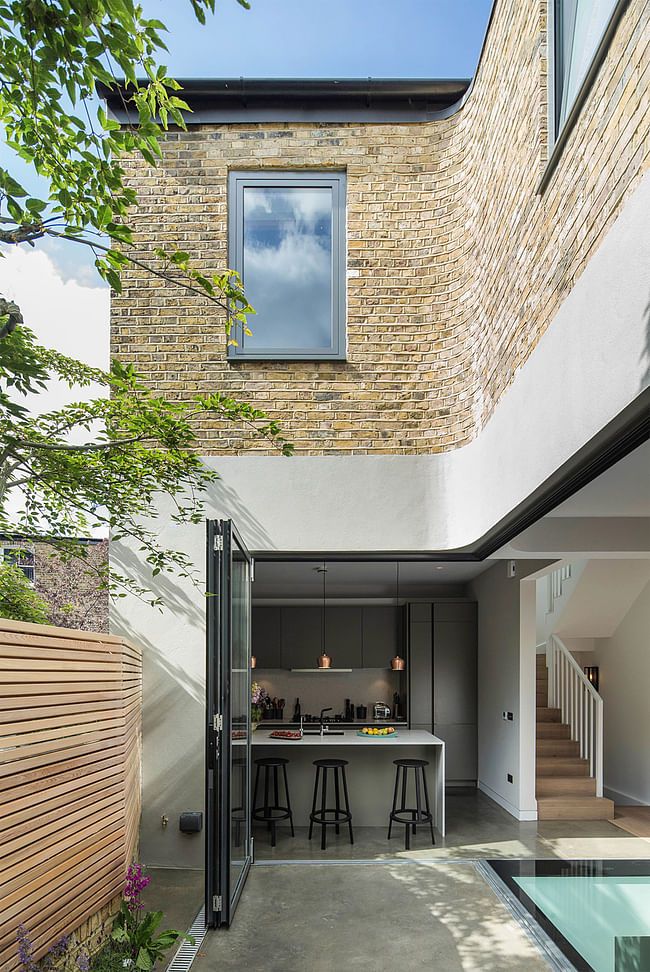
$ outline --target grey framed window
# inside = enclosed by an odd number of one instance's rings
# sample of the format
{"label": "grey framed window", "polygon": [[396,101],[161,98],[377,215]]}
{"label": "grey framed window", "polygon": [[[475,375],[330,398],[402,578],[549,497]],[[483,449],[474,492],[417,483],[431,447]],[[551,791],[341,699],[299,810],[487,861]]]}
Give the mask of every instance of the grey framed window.
{"label": "grey framed window", "polygon": [[229,359],[344,359],[346,351],[345,330],[345,179],[344,173],[303,171],[281,172],[232,171],[229,178],[229,259],[231,268],[240,272],[248,301],[257,313],[248,319],[251,336],[236,334],[237,345],[229,348]]}
{"label": "grey framed window", "polygon": [[554,142],[572,115],[574,107],[578,111],[594,75],[605,54],[613,29],[628,0],[555,0],[551,8],[553,12],[552,35],[553,66],[552,119]]}

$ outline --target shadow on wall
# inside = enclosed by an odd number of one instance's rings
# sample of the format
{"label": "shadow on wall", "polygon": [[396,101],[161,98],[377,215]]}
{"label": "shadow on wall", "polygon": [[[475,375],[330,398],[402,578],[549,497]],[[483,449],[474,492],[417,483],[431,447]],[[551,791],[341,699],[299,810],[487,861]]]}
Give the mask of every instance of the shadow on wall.
{"label": "shadow on wall", "polygon": [[[152,579],[150,572],[137,558],[137,553],[120,545],[115,557],[119,560],[119,569],[144,587],[154,588],[164,604],[162,614],[157,608],[138,604],[133,597],[124,616],[118,617],[116,626],[143,647],[143,731],[145,743],[143,757],[144,802],[141,835],[142,860],[165,864],[182,862],[197,867],[196,853],[200,856],[200,845],[191,848],[181,845],[176,823],[178,812],[203,806],[203,753],[205,730],[205,600],[202,584],[196,586],[171,574],[161,574]],[[164,833],[160,828],[160,817],[164,812],[174,823]]]}
{"label": "shadow on wall", "polygon": [[[176,620],[195,628],[203,629],[205,621],[205,594],[202,580],[193,585],[189,580],[181,581],[172,573],[161,573],[152,578],[150,568],[138,556],[136,552],[121,544],[112,548],[111,559],[120,571],[131,578],[141,587],[152,591],[162,600],[164,610],[170,612]],[[122,632],[128,636],[139,637],[139,633],[129,629]],[[203,574],[202,565],[197,565],[201,575]],[[150,607],[151,612],[157,612],[158,608]],[[197,525],[196,529],[203,529]]]}
{"label": "shadow on wall", "polygon": [[[214,516],[232,519],[244,542],[249,549],[277,549],[276,545],[261,523],[251,512],[234,489],[226,484],[225,479],[221,478],[211,486],[207,502],[208,512],[215,510]],[[266,488],[263,483],[259,483],[258,488],[261,492]],[[291,462],[290,457],[283,461]]]}

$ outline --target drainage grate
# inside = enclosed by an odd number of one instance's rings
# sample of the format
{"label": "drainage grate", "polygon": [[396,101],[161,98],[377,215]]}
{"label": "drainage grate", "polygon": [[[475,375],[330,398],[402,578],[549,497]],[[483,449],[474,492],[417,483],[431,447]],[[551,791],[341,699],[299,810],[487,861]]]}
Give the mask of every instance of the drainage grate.
{"label": "drainage grate", "polygon": [[203,906],[186,933],[194,939],[194,945],[184,940],[178,949],[168,967],[168,972],[188,972],[199,951],[207,930],[205,920],[205,910]]}
{"label": "drainage grate", "polygon": [[404,866],[416,864],[473,864],[483,859],[469,857],[455,858],[431,857],[409,858],[394,856],[383,858],[373,858],[367,859],[361,858],[321,860],[317,859],[271,859],[257,860],[251,865],[255,868],[261,867],[288,866],[298,865],[303,866],[323,866],[330,867],[334,866],[367,865],[397,865]]}

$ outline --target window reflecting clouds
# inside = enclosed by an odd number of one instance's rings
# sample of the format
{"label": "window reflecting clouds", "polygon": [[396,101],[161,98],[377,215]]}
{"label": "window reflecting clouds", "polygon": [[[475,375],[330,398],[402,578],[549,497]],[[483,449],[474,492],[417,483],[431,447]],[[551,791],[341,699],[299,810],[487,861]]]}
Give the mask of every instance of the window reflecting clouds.
{"label": "window reflecting clouds", "polygon": [[244,188],[243,281],[247,296],[258,315],[248,321],[253,334],[246,339],[246,348],[301,348],[328,349],[332,342],[332,191],[330,187],[286,187],[248,186]]}
{"label": "window reflecting clouds", "polygon": [[257,313],[247,319],[252,335],[237,335],[238,344],[229,348],[229,358],[272,359],[346,359],[345,311],[345,194],[346,178],[344,173],[303,170],[263,171],[231,171],[229,178],[229,237],[230,266],[241,274],[247,298]]}

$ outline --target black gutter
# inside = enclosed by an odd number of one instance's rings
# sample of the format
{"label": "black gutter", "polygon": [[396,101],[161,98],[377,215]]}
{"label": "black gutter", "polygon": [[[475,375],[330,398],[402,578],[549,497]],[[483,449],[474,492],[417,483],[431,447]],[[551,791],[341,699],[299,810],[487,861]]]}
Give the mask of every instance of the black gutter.
{"label": "black gutter", "polygon": [[[178,79],[183,88],[179,94],[193,110],[185,115],[187,124],[234,121],[349,120],[384,121],[422,121],[446,116],[463,97],[470,86],[470,79],[239,79]],[[122,123],[130,121],[123,103],[128,97],[128,91],[121,84],[111,88],[98,83],[98,92],[105,101],[112,116]]]}

